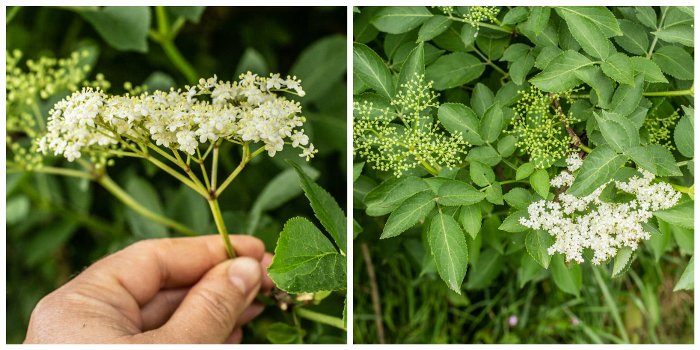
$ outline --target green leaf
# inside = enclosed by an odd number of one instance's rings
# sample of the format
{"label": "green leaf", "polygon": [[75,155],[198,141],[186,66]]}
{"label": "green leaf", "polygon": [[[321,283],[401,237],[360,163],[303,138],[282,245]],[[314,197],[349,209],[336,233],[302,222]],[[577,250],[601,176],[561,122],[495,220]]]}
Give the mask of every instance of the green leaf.
{"label": "green leaf", "polygon": [[403,201],[419,192],[430,190],[428,184],[420,178],[412,176],[398,178],[392,177],[382,183],[367,193],[363,201],[367,207],[365,212],[370,216],[380,216],[385,215],[395,210]]}
{"label": "green leaf", "polygon": [[520,218],[528,218],[528,211],[525,209],[519,210],[513,213],[506,217],[502,223],[498,228],[499,230],[508,232],[513,233],[522,232],[528,230],[528,228],[520,224]]}
{"label": "green leaf", "polygon": [[555,283],[560,290],[564,292],[578,297],[582,286],[582,276],[581,269],[579,264],[571,264],[571,266],[567,267],[563,257],[561,254],[557,254],[551,257],[551,272]]}
{"label": "green leaf", "polygon": [[683,228],[690,229],[694,229],[694,211],[693,209],[694,201],[687,201],[671,208],[659,211],[654,212],[654,216],[666,222]]}
{"label": "green leaf", "polygon": [[626,161],[626,157],[618,154],[610,147],[606,145],[602,145],[595,148],[585,159],[572,185],[567,192],[572,195],[579,197],[586,196],[613,177],[616,172],[623,166]]}
{"label": "green leaf", "polygon": [[380,31],[394,34],[398,34],[410,31],[430,19],[433,15],[425,6],[395,6],[393,7],[386,7],[379,10],[372,21],[372,24]]}
{"label": "green leaf", "polygon": [[461,230],[458,223],[450,216],[443,213],[439,213],[433,217],[430,225],[428,239],[430,248],[440,277],[445,281],[450,288],[457,293],[461,295],[461,285],[467,270],[468,258],[468,248],[465,236]]}
{"label": "green leaf", "polygon": [[661,47],[654,52],[652,58],[653,62],[657,64],[663,72],[681,80],[692,80],[694,76],[694,66],[693,59],[687,51],[679,47],[670,45]]}
{"label": "green leaf", "polygon": [[419,76],[424,76],[425,72],[424,44],[421,41],[409,54],[403,64],[399,74],[399,81],[398,88],[410,81],[415,79]]}
{"label": "green leaf", "polygon": [[446,206],[450,206],[469,205],[477,203],[483,200],[487,196],[483,193],[475,189],[470,185],[464,182],[455,180],[450,180],[441,185],[438,191],[438,204]]}
{"label": "green leaf", "polygon": [[471,97],[470,102],[471,106],[480,118],[484,116],[487,110],[493,105],[495,97],[493,93],[487,86],[480,82],[478,82],[474,87]]}
{"label": "green leaf", "polygon": [[530,230],[525,239],[525,246],[528,253],[537,263],[545,269],[549,268],[550,263],[552,256],[548,253],[548,249],[553,243],[553,238],[548,232],[541,230]]}
{"label": "green leaf", "polygon": [[623,116],[627,116],[633,113],[639,106],[639,104],[642,98],[643,90],[643,83],[644,79],[641,74],[634,77],[634,85],[619,85],[613,96],[611,104],[611,109],[615,112]]}
{"label": "green leaf", "polygon": [[536,169],[530,177],[529,181],[534,191],[538,194],[544,198],[547,198],[549,192],[550,182],[549,175],[545,169]]}
{"label": "green leaf", "polygon": [[492,167],[497,165],[501,160],[501,158],[497,151],[494,148],[487,145],[488,146],[484,146],[474,147],[470,150],[466,160],[471,161],[479,161]]}
{"label": "green leaf", "polygon": [[417,41],[421,42],[430,40],[444,32],[450,26],[452,22],[447,16],[436,15],[432,17],[422,25],[418,33],[418,37]]}
{"label": "green leaf", "polygon": [[639,145],[639,133],[630,120],[617,113],[604,111],[599,114],[594,111],[594,115],[598,123],[601,133],[608,144],[614,149],[619,152],[623,152],[631,148]]}
{"label": "green leaf", "polygon": [[572,16],[576,16],[589,21],[599,28],[606,37],[621,36],[623,33],[619,26],[617,19],[611,11],[605,7],[600,6],[594,7],[579,6],[575,7],[556,7],[557,13],[566,14]]}
{"label": "green leaf", "polygon": [[613,84],[612,80],[603,74],[601,68],[593,65],[592,67],[586,67],[575,72],[577,78],[590,85],[597,98],[597,105],[603,108],[608,108],[610,104],[613,93]]}
{"label": "green leaf", "polygon": [[503,198],[502,187],[499,182],[493,182],[485,189],[486,200],[491,203],[498,205],[503,205]]}
{"label": "green leaf", "polygon": [[679,121],[676,126],[674,130],[674,140],[676,147],[680,153],[684,156],[689,158],[693,158],[694,154],[694,120],[686,114]]}
{"label": "green leaf", "polygon": [[459,222],[462,226],[465,231],[469,234],[472,239],[475,239],[477,235],[481,229],[482,219],[482,213],[479,204],[474,204],[472,205],[462,206],[458,217]]}
{"label": "green leaf", "polygon": [[393,98],[393,80],[390,72],[385,63],[378,54],[364,44],[353,43],[353,74],[357,76],[363,82],[378,93],[389,98]]}
{"label": "green leaf", "polygon": [[361,162],[359,163],[353,163],[353,183],[356,182],[360,175],[361,175],[365,162]]}
{"label": "green leaf", "polygon": [[203,13],[206,9],[206,6],[165,6],[166,10],[171,14],[177,17],[181,16],[194,23],[199,23],[201,17]]}
{"label": "green leaf", "polygon": [[631,21],[622,19],[618,21],[621,29],[626,35],[614,37],[616,43],[628,52],[635,55],[646,55],[649,46],[648,31],[643,26]]}
{"label": "green leaf", "polygon": [[649,82],[656,83],[668,83],[668,81],[657,64],[650,60],[644,57],[637,57],[631,57],[630,60],[632,63],[634,70],[644,76],[644,80]]}
{"label": "green leaf", "polygon": [[676,161],[672,153],[668,149],[661,145],[655,144],[651,144],[646,147],[653,161],[656,166],[656,170],[655,174],[659,176],[681,176],[682,172],[676,163]]}
{"label": "green leaf", "polygon": [[692,256],[686,267],[679,280],[674,287],[673,291],[675,292],[681,290],[694,290],[694,256]]}
{"label": "green leaf", "polygon": [[520,59],[515,61],[510,65],[509,69],[509,73],[514,83],[521,85],[525,82],[527,75],[533,67],[535,62],[535,59],[532,53],[528,53]]}
{"label": "green leaf", "polygon": [[493,36],[486,36],[482,35],[476,37],[476,46],[489,60],[494,61],[498,60],[502,55],[506,48],[510,42],[510,37],[508,36],[499,37]]}
{"label": "green leaf", "polygon": [[270,325],[267,329],[266,334],[266,338],[273,344],[302,344],[306,332],[302,328],[294,327],[286,323],[279,322],[275,322]]}
{"label": "green leaf", "polygon": [[624,153],[630,157],[638,167],[646,170],[656,175],[657,169],[649,150],[646,148],[649,146],[637,146],[632,148],[624,150]]}
{"label": "green leaf", "polygon": [[546,27],[550,17],[551,8],[543,6],[534,6],[530,8],[530,13],[526,24],[529,28],[534,34],[534,35],[539,36]]}
{"label": "green leaf", "polygon": [[346,290],[346,260],[336,249],[329,239],[312,223],[304,218],[296,217],[287,221],[279,237],[271,265],[268,269],[268,274],[278,288],[290,293],[309,293],[323,291]]}
{"label": "green leaf", "polygon": [[666,42],[671,43],[677,43],[685,46],[692,47],[694,46],[694,31],[692,25],[688,24],[689,25],[675,25],[670,27],[666,27],[651,33],[659,39]]}
{"label": "green leaf", "polygon": [[380,239],[383,239],[397,236],[424,219],[435,206],[436,202],[434,196],[428,190],[417,194],[409,198],[405,201],[395,210],[390,215],[385,225]]}
{"label": "green leaf", "polygon": [[477,28],[468,23],[465,23],[462,27],[460,32],[460,36],[459,36],[462,43],[465,47],[468,47],[473,44],[476,39],[478,32]]}
{"label": "green leaf", "polygon": [[530,204],[532,200],[530,192],[523,188],[517,187],[511,190],[502,197],[510,206],[514,208],[519,209],[527,208],[529,204]]}
{"label": "green leaf", "polygon": [[428,81],[433,81],[435,90],[440,91],[459,86],[467,83],[481,76],[486,66],[477,58],[469,54],[462,52],[455,52],[440,57],[426,69],[426,77]]}
{"label": "green leaf", "polygon": [[486,186],[490,184],[495,181],[495,174],[492,168],[483,164],[479,162],[471,162],[469,166],[470,177],[475,184],[482,187]]}
{"label": "green leaf", "polygon": [[503,270],[505,266],[505,260],[504,256],[494,249],[486,249],[479,257],[473,269],[471,270],[468,278],[466,288],[472,290],[483,289],[489,287],[496,278]]}
{"label": "green leaf", "polygon": [[45,227],[30,236],[24,247],[25,250],[23,259],[29,267],[33,267],[44,261],[49,262],[53,260],[50,256],[66,245],[68,241],[78,228],[78,224],[75,220],[69,219],[61,220],[51,226]]}
{"label": "green leaf", "polygon": [[577,52],[570,50],[563,52],[556,57],[547,65],[545,69],[534,77],[529,81],[538,88],[547,92],[561,92],[573,88],[581,83],[574,73],[578,70],[594,64],[589,59]]}
{"label": "green leaf", "polygon": [[341,250],[341,252],[345,252],[347,248],[346,245],[347,236],[346,231],[346,218],[344,213],[334,198],[324,189],[313,181],[296,163],[290,162],[296,171],[300,181],[301,186],[305,194],[308,199],[316,217],[333,239]]}
{"label": "green leaf", "polygon": [[13,196],[6,200],[6,225],[10,225],[17,224],[23,221],[28,215],[30,211],[31,203],[27,196],[17,194],[19,195]]}
{"label": "green leaf", "polygon": [[556,12],[564,19],[568,26],[570,33],[581,46],[586,53],[597,58],[606,59],[610,54],[611,43],[599,28],[598,24],[591,21],[587,15],[579,12],[570,8],[555,8]]}
{"label": "green leaf", "polygon": [[510,25],[522,22],[528,18],[529,12],[527,7],[521,6],[515,6],[508,11],[503,18],[502,23],[505,25]]}
{"label": "green leaf", "polygon": [[497,150],[502,157],[507,157],[511,156],[514,152],[516,148],[517,138],[512,135],[507,135],[500,139],[499,140],[497,146]]}
{"label": "green leaf", "polygon": [[347,55],[346,53],[347,43],[346,37],[341,35],[335,35],[322,38],[314,42],[303,50],[290,70],[291,74],[296,76],[302,80],[305,93],[304,100],[306,103],[319,100],[328,94],[335,84],[345,76]]}
{"label": "green leaf", "polygon": [[481,134],[486,142],[490,143],[496,141],[501,132],[503,128],[504,122],[503,108],[498,104],[494,104],[486,111],[482,120],[481,121],[481,127],[480,125]]}
{"label": "green leaf", "polygon": [[634,250],[626,246],[619,249],[614,259],[613,265],[612,276],[614,278],[619,277],[630,268],[634,255]]}
{"label": "green leaf", "polygon": [[535,62],[535,67],[541,69],[545,69],[549,63],[563,52],[560,48],[552,46],[548,46],[541,49],[540,53],[537,56]]}
{"label": "green leaf", "polygon": [[463,104],[455,103],[444,103],[438,109],[438,118],[441,123],[450,133],[454,134],[461,133],[463,139],[473,145],[480,145],[484,143],[479,133],[479,120],[473,110]]}
{"label": "green leaf", "polygon": [[641,23],[649,28],[653,29],[657,29],[657,16],[655,11],[652,7],[648,6],[637,6],[633,8],[635,9],[636,17],[639,21]]}
{"label": "green leaf", "polygon": [[[163,215],[163,208],[157,192],[152,184],[143,178],[136,176],[130,176],[127,180],[125,187],[125,191],[134,198],[137,202],[151,211],[159,215]],[[147,238],[163,238],[168,236],[168,232],[165,226],[155,222],[147,218],[127,207],[126,215],[129,226],[135,237],[142,239]]]}
{"label": "green leaf", "polygon": [[521,165],[517,168],[516,173],[516,180],[522,180],[529,177],[534,171],[535,167],[533,163],[528,162]]}
{"label": "green leaf", "polygon": [[606,59],[604,61],[601,65],[602,72],[614,80],[621,83],[630,85],[634,84],[634,69],[628,56],[622,53],[614,53]]}
{"label": "green leaf", "polygon": [[125,51],[135,51],[144,53],[148,51],[148,34],[151,24],[151,12],[149,8],[144,6],[107,6],[97,10],[87,10],[79,11],[79,13],[98,33],[110,46],[118,50]]}

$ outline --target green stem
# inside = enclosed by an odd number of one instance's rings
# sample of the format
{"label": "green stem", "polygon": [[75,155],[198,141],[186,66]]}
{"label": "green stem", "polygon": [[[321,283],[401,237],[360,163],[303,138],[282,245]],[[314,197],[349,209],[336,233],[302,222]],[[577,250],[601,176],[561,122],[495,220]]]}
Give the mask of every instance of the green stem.
{"label": "green stem", "polygon": [[302,308],[295,308],[294,311],[297,316],[320,323],[321,323],[338,328],[342,330],[346,330],[345,324],[341,318],[331,316],[306,309]]}
{"label": "green stem", "polygon": [[[494,30],[503,32],[511,34],[513,33],[513,29],[507,26],[501,26],[488,23],[480,22],[479,21],[478,26],[481,27],[488,28]],[[462,18],[454,17],[451,14],[448,18],[451,20],[466,23],[471,25],[471,22],[467,21],[467,20]]]}
{"label": "green stem", "polygon": [[176,230],[188,236],[197,236],[198,234],[189,228],[177,222],[160,215],[143,206],[126,192],[107,175],[103,174],[96,181],[113,195],[127,206],[139,214],[151,220]]}
{"label": "green stem", "polygon": [[224,181],[219,188],[214,191],[214,198],[218,198],[221,194],[240,173],[245,167],[250,159],[248,144],[246,143],[243,147],[243,156],[240,163],[228,177]]}
{"label": "green stem", "polygon": [[[217,180],[218,166],[219,146],[218,142],[215,142],[214,145],[212,159],[211,181],[209,182],[211,183],[210,190],[214,192],[216,192]],[[199,163],[202,164],[204,163]]]}
{"label": "green stem", "polygon": [[64,168],[52,167],[43,166],[43,167],[31,170],[31,172],[44,173],[49,174],[83,178],[92,179],[92,175],[88,172],[77,170]]}
{"label": "green stem", "polygon": [[225,248],[230,259],[236,258],[236,254],[231,243],[223,218],[217,199],[213,198],[208,200],[209,205],[216,225],[218,231],[224,243]]}
{"label": "green stem", "polygon": [[606,303],[612,315],[613,320],[616,325],[621,336],[625,343],[629,343],[629,338],[623,323],[621,319],[620,314],[615,301],[612,297],[601,275],[598,267],[593,267],[594,276],[600,288]]}
{"label": "green stem", "polygon": [[581,143],[578,147],[585,152],[589,154],[593,151],[592,149],[585,145]]}
{"label": "green stem", "polygon": [[188,82],[193,84],[197,82],[197,75],[196,71],[180,52],[174,43],[174,35],[182,24],[175,23],[173,28],[170,27],[165,7],[161,6],[156,6],[156,17],[158,29],[157,35],[151,34],[150,36],[152,39],[160,44],[166,55],[174,66],[184,75]]}
{"label": "green stem", "polygon": [[523,183],[528,184],[529,182],[525,180],[516,180],[512,179],[514,180],[508,180],[500,181],[501,186],[502,185],[514,183]]}
{"label": "green stem", "polygon": [[693,96],[694,94],[694,88],[692,85],[690,88],[685,90],[665,91],[651,92],[647,92],[643,93],[643,96],[651,97],[668,96],[668,97],[673,96]]}
{"label": "green stem", "polygon": [[510,75],[494,63],[487,57],[483,54],[475,47],[474,48],[474,52],[484,60],[486,64],[490,65],[492,67],[500,73],[505,77],[507,77]]}
{"label": "green stem", "polygon": [[[646,56],[648,60],[649,59],[650,59],[652,55],[656,45],[658,41],[658,36],[656,35],[655,34],[649,50]],[[657,25],[657,30],[661,28],[663,25],[667,12],[670,7],[665,7],[662,14],[661,18],[660,18],[658,26]]]}
{"label": "green stem", "polygon": [[7,14],[6,21],[6,25],[8,25],[13,19],[17,14],[22,7],[23,6],[14,6]]}
{"label": "green stem", "polygon": [[421,158],[420,162],[423,167],[430,173],[434,176],[438,176],[439,172],[438,170],[423,160]]}
{"label": "green stem", "polygon": [[209,193],[203,188],[199,186],[194,183],[189,179],[174,169],[168,166],[152,156],[148,156],[146,159],[161,169],[165,171],[183,183],[187,186],[194,190],[205,198],[209,198]]}

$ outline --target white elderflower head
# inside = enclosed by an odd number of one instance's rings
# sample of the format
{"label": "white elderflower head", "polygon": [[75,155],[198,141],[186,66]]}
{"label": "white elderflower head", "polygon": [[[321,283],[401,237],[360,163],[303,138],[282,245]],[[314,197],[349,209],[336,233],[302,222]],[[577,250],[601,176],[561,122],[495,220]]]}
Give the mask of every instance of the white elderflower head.
{"label": "white elderflower head", "polygon": [[[183,90],[157,91],[136,96],[112,96],[101,91],[88,88],[74,94],[56,104],[50,114],[46,135],[38,141],[41,152],[65,156],[70,162],[80,157],[85,152],[104,155],[117,146],[136,143],[141,144],[151,142],[157,145],[178,150],[193,156],[201,144],[218,141],[222,139],[237,143],[263,143],[262,147],[272,156],[283,150],[285,143],[301,150],[300,156],[310,160],[317,152],[302,128],[306,120],[301,114],[301,104],[275,94],[282,91],[294,92],[300,96],[304,94],[299,80],[295,78],[280,79],[278,74],[272,74],[268,79],[249,72],[241,75],[239,82],[223,82],[214,77],[200,80],[197,86],[188,86]],[[210,99],[196,97],[210,94]]]}
{"label": "white elderflower head", "polygon": [[[576,197],[566,193],[560,193],[555,201],[540,200],[529,205],[527,218],[520,218],[520,224],[532,229],[546,231],[555,238],[555,243],[547,249],[550,255],[557,253],[564,254],[566,261],[584,262],[583,253],[584,249],[589,248],[594,252],[592,263],[597,265],[614,257],[620,248],[627,247],[637,249],[639,241],[649,239],[650,235],[641,225],[651,219],[653,211],[667,209],[675,205],[682,195],[673,189],[670,184],[662,182],[653,183],[654,175],[642,169],[638,169],[642,176],[634,176],[626,181],[609,181],[601,186],[585,197]],[[553,187],[565,189],[571,185],[575,178],[571,173],[581,166],[582,160],[576,155],[572,155],[567,161],[569,168],[550,181]],[[609,203],[601,200],[600,196],[605,188],[611,184],[619,190],[632,194],[635,198],[625,203]]]}

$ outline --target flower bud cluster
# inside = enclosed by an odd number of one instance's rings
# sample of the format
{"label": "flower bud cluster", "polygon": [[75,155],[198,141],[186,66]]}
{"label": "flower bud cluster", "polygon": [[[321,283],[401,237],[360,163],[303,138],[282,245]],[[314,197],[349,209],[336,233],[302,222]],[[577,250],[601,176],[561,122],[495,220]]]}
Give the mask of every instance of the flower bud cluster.
{"label": "flower bud cluster", "polygon": [[312,158],[317,152],[301,128],[305,121],[299,103],[277,95],[277,91],[294,91],[300,96],[305,95],[298,79],[289,77],[284,81],[275,73],[268,78],[249,73],[240,75],[240,81],[231,83],[217,80],[215,76],[209,79],[201,79],[198,85],[180,90],[145,92],[137,96],[127,95],[110,95],[99,89],[86,88],[57,103],[51,111],[48,124],[48,133],[39,140],[39,149],[45,153],[52,152],[73,161],[84,153],[93,154],[103,154],[115,147],[120,147],[126,144],[146,145],[150,142],[193,155],[201,144],[225,140],[235,143],[262,142],[267,153],[272,156],[283,149],[285,143],[302,150],[301,157]]}
{"label": "flower bud cluster", "polygon": [[656,115],[649,113],[645,119],[642,129],[648,132],[648,140],[650,144],[658,144],[663,146],[669,150],[674,152],[675,147],[672,141],[672,132],[680,117],[677,111],[675,111],[670,115],[665,117]]}
{"label": "flower bud cluster", "polygon": [[[500,8],[496,6],[469,6],[466,12],[461,11],[463,19],[472,26],[478,29],[479,27],[479,23],[484,23],[497,22],[497,16],[500,12]],[[456,12],[454,6],[437,6],[435,7],[446,15],[451,16]]]}
{"label": "flower bud cluster", "polygon": [[433,110],[438,107],[437,101],[438,96],[432,89],[432,82],[425,83],[423,75],[418,75],[402,85],[391,103],[392,108],[377,112],[372,102],[354,103],[353,137],[353,154],[363,158],[379,171],[391,171],[398,177],[408,170],[421,166],[428,168],[454,167],[461,161],[468,145],[459,134],[451,135],[442,130],[440,123],[434,119]]}
{"label": "flower bud cluster", "polygon": [[[640,241],[650,239],[650,234],[641,226],[651,218],[654,211],[667,209],[675,205],[682,195],[673,189],[670,184],[663,182],[652,183],[656,176],[642,169],[638,169],[641,176],[634,175],[626,181],[611,180],[599,187],[587,196],[578,197],[565,193],[560,193],[554,201],[540,200],[528,205],[528,217],[520,219],[520,224],[535,230],[544,230],[554,237],[554,244],[548,248],[548,254],[562,253],[568,261],[584,262],[583,253],[584,249],[591,249],[593,253],[592,263],[597,265],[614,257],[619,249],[626,247],[636,250]],[[550,181],[553,187],[564,189],[572,185],[575,178],[572,173],[578,169],[582,163],[578,155],[572,155],[567,161],[569,168]],[[618,190],[631,194],[635,198],[621,203],[604,201],[600,197],[607,186],[613,186]]]}

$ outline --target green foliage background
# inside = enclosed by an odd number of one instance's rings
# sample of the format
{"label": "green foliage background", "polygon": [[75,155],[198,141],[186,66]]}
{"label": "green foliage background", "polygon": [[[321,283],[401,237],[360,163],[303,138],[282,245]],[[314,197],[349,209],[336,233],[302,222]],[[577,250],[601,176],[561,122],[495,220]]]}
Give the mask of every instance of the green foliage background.
{"label": "green foliage background", "polygon": [[[345,203],[346,187],[344,180],[346,149],[346,56],[345,49],[346,13],[344,7],[287,7],[281,8],[229,7],[191,8],[166,8],[171,21],[183,16],[183,24],[175,40],[177,47],[196,70],[197,78],[215,75],[224,80],[236,80],[238,74],[247,70],[266,75],[270,72],[298,75],[307,94],[301,101],[308,123],[307,131],[320,153],[308,165],[315,169],[316,181],[333,195],[338,203]],[[176,235],[130,211],[101,187],[88,181],[40,174],[19,173],[7,175],[7,342],[16,343],[23,341],[31,310],[40,298],[61,285],[92,262],[137,240]],[[115,9],[29,7],[8,9],[7,50],[21,49],[25,59],[42,56],[65,57],[76,49],[88,49],[95,63],[89,77],[101,72],[112,85],[111,93],[121,93],[124,82],[162,89],[183,87],[189,80],[167,57],[161,46],[147,36],[147,29],[156,29],[156,15],[153,8],[131,8]],[[248,167],[220,200],[226,225],[233,232],[250,232],[264,241],[269,251],[273,251],[277,237],[287,219],[298,214],[316,222],[307,199],[302,194],[296,176],[285,160],[302,161],[294,152],[284,152],[273,159],[262,157]],[[111,177],[144,205],[204,233],[216,233],[206,202],[192,191],[148,164],[127,159],[119,159],[107,170]],[[272,307],[247,327],[244,342],[268,342],[268,327],[275,321],[290,321],[290,315]],[[304,342],[345,342],[345,334],[333,328],[302,320],[306,333]],[[338,315],[344,310],[342,296],[333,295],[312,310]],[[240,157],[237,149],[222,148],[221,172],[231,172]],[[283,334],[287,329],[277,330],[278,341],[300,341],[297,334]],[[50,108],[50,102],[41,106],[45,115]],[[53,159],[55,166],[66,160]]]}
{"label": "green foliage background", "polygon": [[[354,9],[353,88],[356,125],[384,114],[393,116],[398,130],[423,130],[406,122],[405,104],[395,103],[405,77],[423,73],[441,95],[436,105],[421,112],[428,121],[439,120],[445,132],[458,132],[473,145],[454,170],[419,164],[397,179],[393,171],[379,171],[361,155],[354,154],[354,339],[356,343],[663,343],[693,343],[693,186],[694,182],[692,138],[693,112],[693,9],[665,7],[499,7],[495,19],[477,16],[474,7],[455,7],[448,11],[438,7],[409,6],[405,7],[360,7]],[[560,107],[575,117],[569,130],[581,138],[581,154],[591,152],[568,193],[585,195],[615,175],[625,163],[652,170],[659,180],[678,185],[686,191],[678,205],[667,212],[657,212],[650,222],[651,237],[633,254],[623,251],[603,266],[566,264],[561,255],[547,255],[549,233],[529,230],[517,222],[530,202],[554,196],[549,182],[565,165],[562,158],[575,150],[564,128],[531,140],[534,147],[549,139],[563,139],[562,152],[547,152],[548,161],[536,164],[532,155],[513,139],[511,122],[518,112],[516,103],[531,84],[546,92],[562,93],[579,85],[578,96]],[[666,127],[673,152],[661,146],[651,135]],[[390,155],[406,156],[421,145],[412,144]],[[664,117],[673,120],[672,126],[655,124]],[[370,269],[376,274],[373,287]],[[373,107],[361,109],[365,101]]]}

